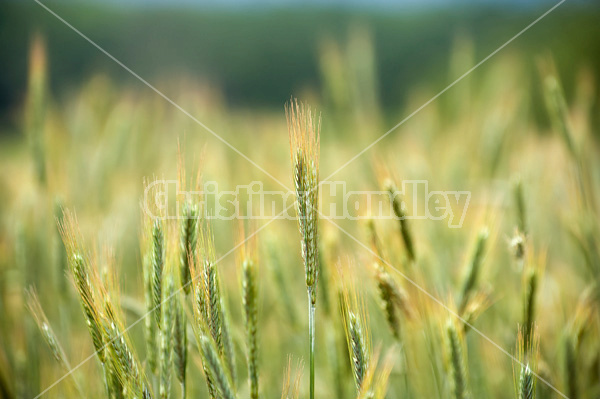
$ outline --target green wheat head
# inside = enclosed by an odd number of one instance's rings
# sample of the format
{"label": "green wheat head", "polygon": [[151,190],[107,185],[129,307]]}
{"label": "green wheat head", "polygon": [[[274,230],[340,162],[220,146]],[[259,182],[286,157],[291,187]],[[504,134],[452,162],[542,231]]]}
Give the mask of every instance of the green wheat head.
{"label": "green wheat head", "polygon": [[489,234],[487,228],[482,228],[477,237],[475,247],[468,263],[466,273],[461,292],[461,298],[459,310],[459,314],[464,313],[470,298],[477,284],[485,251],[486,244]]}
{"label": "green wheat head", "polygon": [[183,209],[182,219],[180,223],[180,270],[182,286],[187,294],[190,292],[191,280],[191,268],[189,262],[193,261],[195,258],[194,254],[196,250],[198,234],[198,222],[199,214],[197,205],[194,205],[189,202],[184,202]]}
{"label": "green wheat head", "polygon": [[253,399],[258,399],[258,343],[257,339],[258,321],[258,293],[257,266],[254,259],[250,258],[245,258],[242,264],[242,295],[245,325],[247,349],[248,373],[250,388],[250,397]]}
{"label": "green wheat head", "polygon": [[388,178],[383,182],[384,190],[388,192],[390,196],[391,204],[394,215],[399,219],[401,236],[406,250],[409,261],[414,262],[416,258],[416,251],[414,242],[407,218],[407,215],[402,206],[402,200],[398,193],[399,191],[395,183],[389,178]]}
{"label": "green wheat head", "polygon": [[161,317],[162,285],[162,276],[165,263],[165,245],[164,228],[160,219],[156,219],[153,224],[152,229],[152,263],[151,286],[152,290],[153,312],[156,324],[160,329]]}
{"label": "green wheat head", "polygon": [[296,100],[286,106],[286,114],[289,133],[294,185],[296,193],[296,209],[301,237],[301,244],[302,256],[304,261],[306,286],[312,289],[311,301],[316,302],[316,284],[318,277],[318,219],[319,149],[320,119],[315,122],[311,109]]}

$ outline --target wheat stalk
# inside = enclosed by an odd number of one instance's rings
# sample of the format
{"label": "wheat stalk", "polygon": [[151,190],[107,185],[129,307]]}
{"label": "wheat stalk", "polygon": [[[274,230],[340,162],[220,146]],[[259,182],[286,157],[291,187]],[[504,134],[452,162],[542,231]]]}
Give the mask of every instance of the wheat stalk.
{"label": "wheat stalk", "polygon": [[482,228],[477,237],[476,244],[467,266],[466,275],[462,285],[461,298],[459,310],[459,314],[463,314],[466,308],[470,298],[477,284],[485,249],[486,244],[489,234],[487,228]]}
{"label": "wheat stalk", "polygon": [[160,340],[160,349],[159,362],[160,366],[159,395],[161,399],[168,399],[170,395],[171,379],[171,371],[173,363],[173,347],[175,323],[175,310],[177,298],[175,296],[175,279],[173,275],[176,270],[171,260],[164,271],[162,282],[162,302]]}
{"label": "wheat stalk", "polygon": [[77,290],[79,294],[81,304],[96,353],[102,363],[105,361],[104,354],[104,340],[100,324],[101,319],[95,297],[94,290],[91,283],[87,264],[82,256],[78,254],[73,254],[70,261],[71,270]]}
{"label": "wheat stalk", "polygon": [[372,249],[375,253],[375,259],[373,264],[373,268],[382,305],[389,325],[395,338],[399,339],[399,332],[398,317],[396,313],[396,308],[400,309],[407,318],[412,318],[413,310],[408,300],[406,292],[402,288],[389,274],[381,262],[385,258],[383,246],[377,233],[374,219],[370,218],[367,221],[367,227]]}
{"label": "wheat stalk", "polygon": [[[228,315],[224,298],[221,292],[218,272],[215,263],[213,238],[207,225],[200,230],[199,240],[201,244],[201,250],[200,259],[192,264],[196,274],[202,277],[195,284],[195,316],[197,324],[204,327],[214,341],[219,354],[224,359],[224,363],[233,388],[235,388],[235,361],[231,336],[229,332]],[[207,373],[207,383],[211,392],[213,383],[210,379],[215,377]],[[194,265],[201,265],[201,271]]]}
{"label": "wheat stalk", "polygon": [[215,342],[220,353],[224,353],[224,346],[221,331],[222,324],[221,303],[221,295],[216,266],[212,257],[203,260],[203,278],[205,293],[207,299],[208,315],[208,325],[210,329],[211,335]]}
{"label": "wheat stalk", "polygon": [[452,397],[454,399],[466,399],[470,397],[468,392],[465,362],[463,355],[463,345],[461,336],[455,325],[455,322],[451,319],[449,319],[446,325],[445,331],[446,337],[446,342],[449,359],[449,378]]}
{"label": "wheat stalk", "polygon": [[181,385],[182,394],[182,398],[186,398],[186,372],[188,356],[187,327],[187,318],[184,307],[182,298],[179,297],[175,299],[175,323],[173,336],[174,340],[174,360],[177,377]]}
{"label": "wheat stalk", "polygon": [[258,322],[258,263],[256,255],[256,242],[251,239],[249,243],[244,239],[243,226],[240,229],[238,241],[242,244],[240,257],[242,276],[242,301],[245,324],[247,351],[248,375],[251,399],[258,399],[258,390],[259,386],[258,375],[258,342],[257,338]]}
{"label": "wheat stalk", "polygon": [[85,319],[88,330],[92,340],[96,355],[100,361],[103,370],[105,381],[105,386],[109,396],[115,393],[120,393],[121,389],[117,377],[111,368],[107,367],[106,344],[106,338],[104,335],[101,307],[96,298],[96,293],[90,278],[94,276],[90,268],[88,260],[83,255],[83,245],[77,222],[76,215],[65,209],[62,219],[58,221],[58,228],[64,244],[67,255],[67,262]]}
{"label": "wheat stalk", "polygon": [[318,195],[319,173],[320,123],[320,117],[316,124],[311,109],[295,100],[286,105],[286,116],[290,141],[290,150],[292,163],[294,184],[296,195],[296,209],[301,239],[301,247],[305,270],[305,277],[308,299],[310,360],[310,398],[314,399],[314,375],[315,311],[317,294],[316,290],[318,277]]}
{"label": "wheat stalk", "polygon": [[[381,305],[389,327],[395,340],[400,342],[402,338],[401,336],[400,319],[398,312],[399,309],[408,319],[412,318],[413,311],[405,292],[397,282],[393,279],[380,262],[384,256],[383,248],[376,231],[374,219],[370,218],[367,222],[367,226],[371,243],[376,259],[373,265],[375,273],[375,277],[379,294]],[[404,370],[403,372],[406,386],[408,386],[408,377],[406,371],[406,354],[402,349],[401,354]]]}
{"label": "wheat stalk", "polygon": [[[227,357],[231,353],[227,353],[227,344],[229,337],[225,323],[225,316],[223,311],[224,307],[221,296],[220,286],[216,266],[212,261],[204,261],[204,274],[206,295],[209,315],[208,324],[212,338],[215,340],[220,355]],[[226,364],[231,374],[232,369],[229,369],[232,365],[230,361],[227,361]]]}
{"label": "wheat stalk", "polygon": [[516,210],[517,218],[517,226],[518,230],[521,234],[526,235],[527,233],[526,209],[525,204],[525,200],[522,180],[519,178],[514,182],[513,187],[513,192]]}
{"label": "wheat stalk", "polygon": [[369,357],[367,353],[365,340],[364,329],[360,320],[352,311],[348,311],[346,318],[346,326],[348,337],[348,342],[350,350],[350,354],[353,368],[355,384],[358,391],[361,390],[368,365],[368,361]]}
{"label": "wheat stalk", "polygon": [[[311,109],[296,101],[286,106],[286,114],[289,133],[293,172],[294,184],[296,192],[296,208],[301,236],[302,252],[305,269],[305,278],[307,287],[311,288],[315,286],[318,278],[318,202],[319,156],[319,140],[320,120],[315,124]],[[316,291],[311,299],[316,302]]]}
{"label": "wheat stalk", "polygon": [[389,178],[383,182],[384,190],[388,192],[390,196],[391,205],[395,216],[399,219],[401,236],[406,250],[409,261],[414,262],[416,258],[416,252],[414,243],[408,222],[406,213],[402,205],[402,201],[396,184]]}
{"label": "wheat stalk", "polygon": [[120,317],[115,307],[114,303],[120,303],[114,272],[110,270],[104,283],[97,277],[94,281],[96,286],[103,301],[102,314],[102,331],[105,337],[106,345],[107,359],[113,378],[114,377],[112,391],[118,396],[120,391],[126,397],[149,398],[151,397],[150,389],[146,378],[132,349],[132,346],[128,339]]}
{"label": "wheat stalk", "polygon": [[103,330],[107,338],[107,356],[109,364],[121,387],[116,389],[117,393],[120,388],[125,396],[141,397],[146,397],[150,395],[150,391],[147,384],[143,380],[138,362],[130,348],[130,344],[126,340],[122,327],[119,326],[115,320],[111,320],[111,317],[103,320]]}
{"label": "wheat stalk", "polygon": [[207,369],[210,374],[215,386],[220,394],[225,399],[235,399],[235,395],[228,374],[223,366],[220,356],[213,340],[205,335],[201,335],[199,338],[199,344],[203,363],[207,365]]}
{"label": "wheat stalk", "polygon": [[243,302],[246,330],[248,369],[249,382],[250,386],[250,397],[253,399],[258,399],[258,355],[257,332],[257,326],[258,322],[257,317],[258,308],[257,303],[257,285],[253,262],[244,262],[243,268],[244,272],[243,287]]}
{"label": "wheat stalk", "polygon": [[526,329],[520,328],[518,332],[516,355],[520,369],[518,373],[513,369],[514,376],[515,380],[516,394],[517,399],[535,399],[536,395],[536,384],[537,380],[536,373],[539,356],[539,335],[534,325],[528,335],[526,335]]}
{"label": "wheat stalk", "polygon": [[367,318],[364,303],[361,297],[356,289],[350,269],[351,261],[339,261],[337,267],[341,284],[342,294],[342,315],[351,365],[356,389],[359,394],[366,392],[370,388],[365,386],[365,381],[370,364],[371,352],[371,345],[370,336],[367,327]]}
{"label": "wheat stalk", "polygon": [[381,303],[387,321],[393,336],[396,340],[400,340],[400,321],[397,309],[401,310],[407,318],[411,318],[413,310],[408,301],[407,295],[392,277],[386,271],[382,265],[374,262],[375,275]]}
{"label": "wheat stalk", "polygon": [[394,290],[393,283],[390,277],[383,269],[381,265],[376,264],[377,271],[376,274],[377,286],[379,291],[381,302],[385,316],[393,336],[396,340],[400,340],[400,327],[394,303]]}
{"label": "wheat stalk", "polygon": [[[206,291],[204,287],[203,270],[200,270],[198,266],[202,263],[198,254],[196,261],[191,264],[192,268],[193,297],[192,306],[193,304],[194,321],[193,325],[195,333],[198,330],[209,331],[209,313],[206,295]],[[203,369],[207,385],[209,396],[212,399],[217,397],[217,392],[209,371],[206,362],[202,362]],[[199,333],[196,333],[196,338],[199,347]]]}
{"label": "wheat stalk", "polygon": [[60,298],[64,304],[68,301],[68,292],[67,279],[63,278],[66,272],[68,274],[68,268],[67,255],[65,251],[65,247],[60,236],[60,231],[59,226],[64,223],[64,210],[62,200],[57,196],[54,201],[54,216],[57,223],[57,227],[56,232],[58,233],[58,238],[54,240],[55,242],[55,259],[56,269],[58,276],[58,287]]}
{"label": "wheat stalk", "polygon": [[152,308],[155,321],[160,330],[161,318],[162,283],[162,277],[165,260],[165,241],[162,222],[157,218],[152,225],[152,263],[151,282],[153,306]]}
{"label": "wheat stalk", "polygon": [[529,268],[525,272],[525,280],[523,308],[523,327],[524,331],[523,331],[525,346],[525,350],[528,351],[531,340],[535,318],[535,308],[536,296],[538,288],[539,272],[537,267],[534,266]]}
{"label": "wheat stalk", "polygon": [[90,279],[90,269],[88,261],[83,257],[83,245],[77,222],[76,216],[68,210],[64,210],[62,221],[59,222],[58,226],[67,254],[68,265],[72,276],[74,285],[79,296],[79,301],[82,308],[97,356],[103,365],[105,361],[103,348],[104,344],[100,323],[99,307],[96,300],[96,295]]}
{"label": "wheat stalk", "polygon": [[190,280],[191,276],[190,271],[190,266],[189,262],[195,260],[194,253],[196,250],[198,231],[198,207],[186,201],[183,206],[183,213],[180,225],[180,270],[182,286],[187,294],[190,292]]}
{"label": "wheat stalk", "polygon": [[[157,327],[154,316],[144,318],[146,345],[146,358],[151,372],[155,374],[157,366],[157,354],[156,350],[158,325]],[[143,264],[144,296],[146,311],[149,312],[154,312],[154,298],[152,280],[153,271],[151,258],[150,254],[146,254],[143,260]]]}

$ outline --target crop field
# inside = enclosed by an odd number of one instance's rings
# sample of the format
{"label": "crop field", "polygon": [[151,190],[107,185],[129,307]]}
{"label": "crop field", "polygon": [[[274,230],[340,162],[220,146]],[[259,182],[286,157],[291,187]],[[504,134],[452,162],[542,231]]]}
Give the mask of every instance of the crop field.
{"label": "crop field", "polygon": [[598,71],[586,64],[570,64],[568,88],[552,52],[534,56],[534,68],[523,62],[524,54],[508,47],[465,76],[480,60],[468,35],[457,35],[443,70],[452,78],[443,85],[405,83],[411,89],[403,106],[393,109],[381,100],[376,51],[368,29],[357,27],[343,41],[324,38],[316,56],[321,85],[291,92],[279,107],[230,105],[217,82],[194,78],[193,74],[158,81],[121,84],[105,73],[92,73],[83,83],[64,91],[50,90],[49,71],[55,68],[44,35],[32,35],[28,48],[27,91],[16,108],[17,130],[0,136],[0,397],[5,398],[450,398],[591,398],[600,398],[600,173]]}

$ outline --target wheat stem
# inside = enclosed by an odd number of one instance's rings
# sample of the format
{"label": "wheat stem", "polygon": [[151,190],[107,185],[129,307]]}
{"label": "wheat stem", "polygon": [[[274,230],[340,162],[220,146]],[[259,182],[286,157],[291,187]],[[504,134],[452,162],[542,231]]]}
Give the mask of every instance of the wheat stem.
{"label": "wheat stem", "polygon": [[309,346],[310,380],[310,398],[314,398],[314,391],[315,359],[315,304],[312,300],[313,296],[313,288],[309,286],[308,291],[308,303],[309,325]]}
{"label": "wheat stem", "polygon": [[320,120],[315,124],[311,110],[294,100],[286,108],[286,115],[289,133],[294,185],[296,194],[296,209],[301,239],[301,247],[305,270],[305,278],[308,296],[310,363],[310,399],[314,399],[314,358],[315,324],[314,317],[317,294],[318,266],[318,198],[319,164],[319,142]]}

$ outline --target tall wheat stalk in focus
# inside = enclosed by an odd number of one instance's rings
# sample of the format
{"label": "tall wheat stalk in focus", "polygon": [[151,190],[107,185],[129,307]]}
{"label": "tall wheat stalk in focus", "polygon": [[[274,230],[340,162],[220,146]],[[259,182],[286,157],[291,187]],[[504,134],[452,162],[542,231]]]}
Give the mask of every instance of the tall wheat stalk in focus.
{"label": "tall wheat stalk in focus", "polygon": [[305,275],[308,297],[310,362],[310,398],[314,399],[314,358],[316,291],[318,276],[318,193],[319,167],[320,133],[320,119],[315,120],[310,108],[293,99],[286,107],[286,115],[289,134],[294,183],[296,194],[296,209],[301,237],[302,256],[305,268]]}

